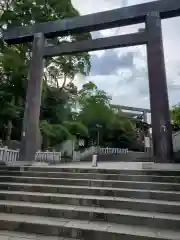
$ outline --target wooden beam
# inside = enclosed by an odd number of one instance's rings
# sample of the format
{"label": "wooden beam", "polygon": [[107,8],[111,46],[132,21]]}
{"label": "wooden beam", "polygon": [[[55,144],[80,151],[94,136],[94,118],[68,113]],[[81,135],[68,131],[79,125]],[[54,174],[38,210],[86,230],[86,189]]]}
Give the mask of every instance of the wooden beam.
{"label": "wooden beam", "polygon": [[159,12],[162,19],[166,18],[175,17],[180,15],[180,0],[160,0],[158,1],[150,2],[132,6],[117,9],[78,17],[73,18],[65,20],[60,20],[43,23],[37,23],[31,26],[23,27],[15,27],[7,29],[3,34],[3,39],[7,42],[12,44],[25,42],[32,41],[35,33],[41,32],[47,37],[63,36],[75,33],[80,33],[94,31],[116,27],[123,26],[140,23],[144,22],[147,14],[153,11]]}
{"label": "wooden beam", "polygon": [[94,51],[99,50],[116,48],[121,47],[126,47],[130,46],[146,44],[147,42],[147,36],[146,32],[138,32],[138,33],[123,35],[110,37],[97,39],[93,40],[87,40],[76,42],[60,44],[59,46],[55,46],[45,47],[44,50],[44,57],[49,57],[62,55],[77,54],[75,53]]}

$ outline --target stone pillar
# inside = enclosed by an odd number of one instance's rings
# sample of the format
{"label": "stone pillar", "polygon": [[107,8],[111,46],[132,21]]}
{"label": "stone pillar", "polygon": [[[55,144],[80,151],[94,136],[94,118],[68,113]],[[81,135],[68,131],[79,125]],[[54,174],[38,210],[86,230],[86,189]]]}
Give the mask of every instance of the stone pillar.
{"label": "stone pillar", "polygon": [[151,110],[152,133],[153,143],[153,149],[154,157],[155,161],[160,162],[171,162],[173,157],[172,134],[172,128],[170,120],[169,105],[167,88],[166,75],[163,46],[162,37],[162,31],[160,15],[156,12],[152,12],[147,16],[146,21],[146,25],[148,36],[147,51],[149,82],[150,100]]}
{"label": "stone pillar", "polygon": [[25,111],[24,115],[22,131],[22,135],[19,160],[22,161],[32,162],[35,158],[35,154],[38,148],[40,138],[39,133],[39,120],[41,100],[42,85],[43,69],[43,62],[44,40],[44,36],[42,33],[38,33],[34,35],[34,37],[32,51],[32,59],[30,68],[30,72],[28,82],[28,87],[27,91]]}

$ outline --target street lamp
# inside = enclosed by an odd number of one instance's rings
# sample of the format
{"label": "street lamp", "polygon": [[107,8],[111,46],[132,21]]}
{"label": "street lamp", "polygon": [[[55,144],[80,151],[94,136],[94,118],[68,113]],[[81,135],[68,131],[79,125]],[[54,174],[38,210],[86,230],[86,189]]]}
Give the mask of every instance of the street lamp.
{"label": "street lamp", "polygon": [[97,132],[97,156],[99,161],[100,149],[100,128],[103,126],[99,124],[96,124]]}

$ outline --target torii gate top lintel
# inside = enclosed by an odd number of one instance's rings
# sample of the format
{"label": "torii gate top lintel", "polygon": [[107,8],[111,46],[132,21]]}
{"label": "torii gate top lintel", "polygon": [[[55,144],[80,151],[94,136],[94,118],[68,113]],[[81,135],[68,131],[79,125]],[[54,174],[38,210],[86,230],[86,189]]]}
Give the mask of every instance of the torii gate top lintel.
{"label": "torii gate top lintel", "polygon": [[132,111],[146,113],[151,113],[150,109],[141,108],[135,107],[126,106],[120,105],[116,105],[112,104],[111,106],[115,108],[120,109]]}
{"label": "torii gate top lintel", "polygon": [[175,17],[180,15],[180,0],[159,0],[156,1],[140,4],[103,12],[73,18],[65,20],[60,20],[43,23],[36,23],[30,26],[23,26],[10,28],[2,33],[3,40],[11,44],[27,42],[33,40],[34,33],[42,32],[46,37],[50,37],[63,36],[74,33],[78,33],[94,31],[116,27],[123,26],[140,23],[144,22],[147,15],[151,12],[159,12],[161,19]]}

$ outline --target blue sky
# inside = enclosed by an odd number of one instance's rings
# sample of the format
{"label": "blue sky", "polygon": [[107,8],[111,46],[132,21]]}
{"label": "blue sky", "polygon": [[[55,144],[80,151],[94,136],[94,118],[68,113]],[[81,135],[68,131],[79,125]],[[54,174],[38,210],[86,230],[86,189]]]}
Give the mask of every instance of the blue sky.
{"label": "blue sky", "polygon": [[[115,104],[139,107],[149,107],[149,93],[148,84],[147,65],[146,46],[137,46],[133,47],[95,52],[91,53],[92,57],[92,68],[90,76],[85,78],[82,76],[77,76],[76,80],[79,85],[86,81],[92,81],[96,83],[98,87],[108,92],[112,96],[112,100]],[[180,49],[179,45],[180,39],[180,18],[175,18],[162,21],[163,31],[163,39],[165,55],[167,77],[170,106],[177,104],[180,100]],[[150,2],[153,0],[84,0],[86,1],[78,0],[72,0],[73,5],[80,13],[82,15],[103,11],[146,2]],[[105,37],[110,36],[124,34],[138,31],[139,28],[144,27],[144,23],[127,27],[114,29],[110,29],[92,33],[93,38]]]}

